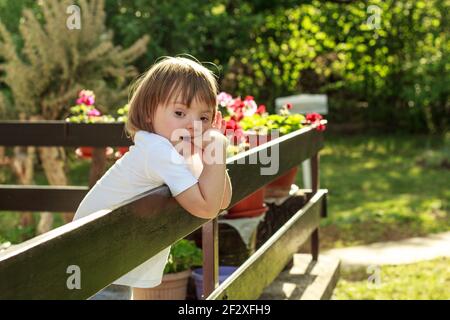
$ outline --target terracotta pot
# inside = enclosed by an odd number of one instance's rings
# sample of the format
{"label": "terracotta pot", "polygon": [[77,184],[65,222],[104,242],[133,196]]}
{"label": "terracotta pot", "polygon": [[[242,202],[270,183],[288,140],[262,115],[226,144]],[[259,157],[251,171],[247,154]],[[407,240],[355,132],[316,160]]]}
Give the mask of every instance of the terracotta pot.
{"label": "terracotta pot", "polygon": [[118,147],[117,150],[115,154],[115,158],[118,159],[122,157],[123,155],[129,151],[129,147],[127,146],[125,147]]}
{"label": "terracotta pot", "polygon": [[228,210],[228,214],[225,215],[224,218],[231,219],[242,218],[255,217],[260,215],[267,211],[268,209],[264,202],[265,194],[265,187],[258,189],[258,190],[239,202]]}
{"label": "terracotta pot", "polygon": [[[79,157],[84,159],[88,159],[92,158],[92,154],[94,149],[94,147],[93,147],[83,146],[85,147],[80,147],[75,150],[75,154]],[[110,147],[106,147],[105,150],[106,156],[110,156],[113,152],[113,149]]]}
{"label": "terracotta pot", "polygon": [[[255,217],[260,215],[267,211],[268,209],[264,202],[265,192],[265,187],[262,187],[246,198],[240,201],[228,210],[228,214],[223,217],[230,219],[242,218]],[[258,134],[257,132],[251,131],[245,131],[244,134],[246,140],[250,145],[250,149],[264,143],[270,141],[270,136]]]}
{"label": "terracotta pot", "polygon": [[283,197],[288,196],[291,189],[291,185],[295,183],[296,177],[298,171],[298,167],[293,167],[295,168],[290,169],[287,173],[281,176],[266,186],[266,192],[265,197]]}
{"label": "terracotta pot", "polygon": [[167,274],[163,276],[161,284],[159,286],[151,288],[133,288],[133,300],[185,300],[186,298],[188,281],[191,274],[191,270],[182,271],[182,272]]}

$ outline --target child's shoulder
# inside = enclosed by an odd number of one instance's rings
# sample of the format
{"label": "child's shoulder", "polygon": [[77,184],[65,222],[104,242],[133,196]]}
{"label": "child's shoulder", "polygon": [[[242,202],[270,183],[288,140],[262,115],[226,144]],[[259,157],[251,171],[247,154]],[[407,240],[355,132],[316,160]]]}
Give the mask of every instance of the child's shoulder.
{"label": "child's shoulder", "polygon": [[171,143],[165,138],[157,134],[141,130],[136,132],[135,136],[134,141],[136,145],[141,144],[150,145],[154,145],[159,144],[170,147]]}

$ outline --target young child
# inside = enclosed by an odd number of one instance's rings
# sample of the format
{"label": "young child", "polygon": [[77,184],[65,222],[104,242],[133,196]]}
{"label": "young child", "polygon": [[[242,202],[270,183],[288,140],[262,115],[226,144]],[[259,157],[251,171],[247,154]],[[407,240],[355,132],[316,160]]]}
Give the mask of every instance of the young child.
{"label": "young child", "polygon": [[[139,194],[162,185],[166,184],[179,204],[192,215],[206,219],[214,218],[219,212],[229,206],[232,192],[230,180],[226,170],[226,151],[227,139],[220,131],[224,124],[220,112],[216,111],[217,82],[212,72],[200,64],[190,59],[182,57],[166,57],[151,67],[140,79],[132,96],[126,127],[134,142],[127,153],[113,165],[88,193],[76,211],[75,220],[103,209],[114,209],[126,203]],[[132,288],[150,288],[160,284],[171,246],[149,259],[89,299],[131,299]],[[206,159],[206,150],[212,148],[219,159]]]}

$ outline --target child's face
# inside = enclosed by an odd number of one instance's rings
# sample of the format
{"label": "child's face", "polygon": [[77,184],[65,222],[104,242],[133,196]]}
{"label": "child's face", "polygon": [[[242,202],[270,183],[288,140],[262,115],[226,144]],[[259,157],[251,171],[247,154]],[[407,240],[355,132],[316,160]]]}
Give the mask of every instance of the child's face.
{"label": "child's face", "polygon": [[174,144],[180,141],[182,136],[189,135],[190,139],[202,134],[207,130],[211,128],[213,119],[212,118],[213,112],[212,107],[196,99],[194,99],[191,104],[190,108],[179,101],[171,100],[165,105],[162,104],[158,105],[153,121],[152,121],[154,132],[168,139]]}

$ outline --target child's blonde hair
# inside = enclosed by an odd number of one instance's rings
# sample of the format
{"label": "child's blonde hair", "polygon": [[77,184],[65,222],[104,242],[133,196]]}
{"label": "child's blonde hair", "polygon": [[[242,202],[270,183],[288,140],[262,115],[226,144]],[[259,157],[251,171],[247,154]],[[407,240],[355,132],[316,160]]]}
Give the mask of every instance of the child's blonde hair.
{"label": "child's blonde hair", "polygon": [[209,106],[213,109],[213,115],[211,121],[213,121],[216,113],[218,84],[216,79],[213,73],[198,62],[184,57],[164,57],[139,78],[133,87],[128,116],[125,129],[134,141],[135,132],[142,130],[153,132],[153,128],[152,123],[147,120],[150,119],[153,121],[156,109],[159,104],[166,104],[174,94],[174,98],[179,97],[183,103],[190,107],[192,100],[196,98]]}

